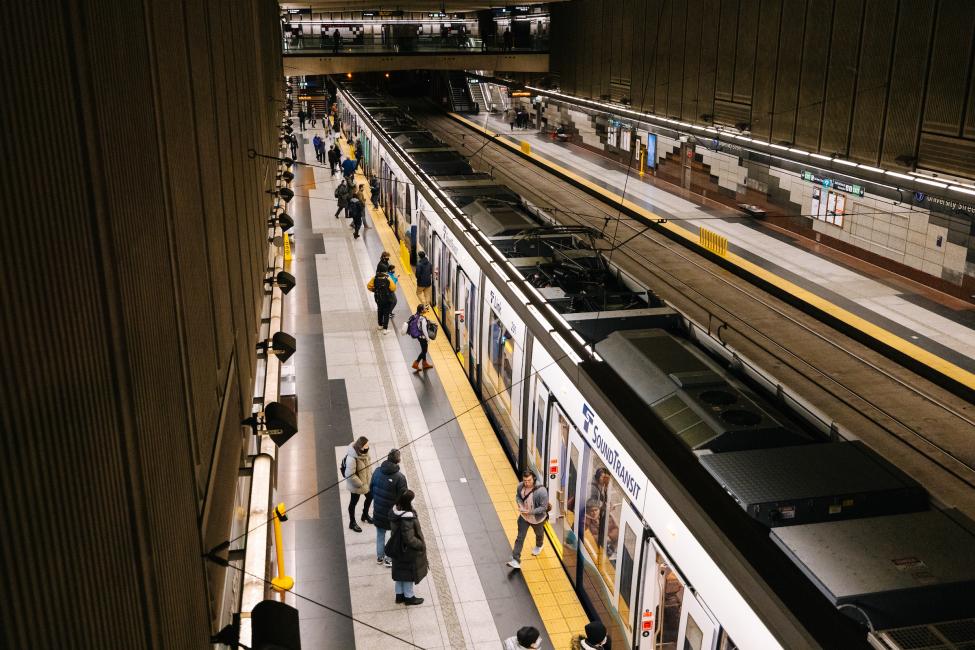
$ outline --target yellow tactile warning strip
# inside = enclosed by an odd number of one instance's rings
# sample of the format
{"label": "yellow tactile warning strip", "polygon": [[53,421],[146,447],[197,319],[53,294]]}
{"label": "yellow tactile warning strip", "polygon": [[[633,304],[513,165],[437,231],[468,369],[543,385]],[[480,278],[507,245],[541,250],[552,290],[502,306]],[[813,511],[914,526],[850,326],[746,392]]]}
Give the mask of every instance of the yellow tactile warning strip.
{"label": "yellow tactile warning strip", "polygon": [[[428,352],[465,438],[509,542],[513,546],[517,531],[517,513],[514,496],[518,481],[490,423],[450,345],[444,336],[430,342]],[[521,563],[521,570],[554,649],[570,649],[572,635],[581,633],[589,621],[551,545],[546,543],[540,556],[534,557],[528,552],[532,543],[529,538]],[[380,209],[373,209],[368,201],[367,208],[372,223],[386,250],[395,252],[400,246]],[[399,274],[399,287],[413,314],[418,304],[413,268],[406,264]],[[356,173],[363,179],[368,197],[368,184],[361,172]],[[354,156],[349,146],[349,156]]]}
{"label": "yellow tactile warning strip", "polygon": [[[934,370],[968,388],[975,390],[975,374],[968,371],[910,342],[759,266],[731,252],[727,252],[723,257],[746,272],[772,285],[904,355]],[[534,152],[523,152],[520,146],[477,124],[457,114],[449,113],[450,117],[472,129],[494,138],[496,142],[538,162],[559,174],[565,176],[614,202],[648,218],[658,220],[663,217],[607,189],[593,183],[570,170]],[[691,232],[667,222],[658,225],[694,245],[703,248]]]}

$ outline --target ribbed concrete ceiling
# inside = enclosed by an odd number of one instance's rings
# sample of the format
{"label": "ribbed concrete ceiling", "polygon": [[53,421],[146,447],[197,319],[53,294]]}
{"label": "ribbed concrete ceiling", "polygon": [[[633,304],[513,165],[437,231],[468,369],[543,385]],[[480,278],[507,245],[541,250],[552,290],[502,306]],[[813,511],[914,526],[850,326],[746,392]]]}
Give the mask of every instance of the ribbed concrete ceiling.
{"label": "ribbed concrete ceiling", "polygon": [[428,11],[461,12],[507,6],[513,4],[534,5],[547,3],[537,2],[492,2],[488,0],[448,0],[444,2],[440,0],[405,0],[401,2],[384,2],[376,0],[311,0],[303,2],[280,2],[282,9],[311,9],[316,12],[332,12],[378,10]]}

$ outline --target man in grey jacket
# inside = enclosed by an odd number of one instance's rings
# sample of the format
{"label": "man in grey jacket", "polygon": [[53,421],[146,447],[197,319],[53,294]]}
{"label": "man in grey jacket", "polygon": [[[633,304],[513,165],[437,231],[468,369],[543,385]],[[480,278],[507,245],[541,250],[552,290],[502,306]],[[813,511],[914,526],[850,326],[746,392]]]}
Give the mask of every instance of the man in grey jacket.
{"label": "man in grey jacket", "polygon": [[546,487],[536,484],[537,479],[532,471],[526,469],[522,474],[522,480],[516,491],[516,503],[519,509],[518,532],[512,553],[512,559],[506,564],[513,569],[520,569],[520,558],[525,538],[530,526],[535,532],[535,546],[532,551],[532,555],[536,556],[541,553],[544,539],[544,523],[548,516],[549,501]]}

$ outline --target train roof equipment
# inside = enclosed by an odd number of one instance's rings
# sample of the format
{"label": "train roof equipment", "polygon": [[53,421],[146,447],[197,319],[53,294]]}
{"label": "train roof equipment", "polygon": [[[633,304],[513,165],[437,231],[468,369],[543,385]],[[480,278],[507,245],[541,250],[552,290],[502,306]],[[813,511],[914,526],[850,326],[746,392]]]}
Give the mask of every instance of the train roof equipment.
{"label": "train roof equipment", "polygon": [[927,507],[926,492],[918,483],[857,441],[849,441],[740,451],[717,454],[702,455],[699,460],[717,481],[751,517],[768,527],[786,526],[870,516],[893,514],[922,510]]}
{"label": "train roof equipment", "polygon": [[597,352],[632,389],[661,419],[672,433],[694,451],[724,452],[811,443],[812,437],[797,429],[784,426],[756,403],[756,397],[741,385],[731,383],[719,367],[685,342],[662,330],[616,331],[596,345]]}

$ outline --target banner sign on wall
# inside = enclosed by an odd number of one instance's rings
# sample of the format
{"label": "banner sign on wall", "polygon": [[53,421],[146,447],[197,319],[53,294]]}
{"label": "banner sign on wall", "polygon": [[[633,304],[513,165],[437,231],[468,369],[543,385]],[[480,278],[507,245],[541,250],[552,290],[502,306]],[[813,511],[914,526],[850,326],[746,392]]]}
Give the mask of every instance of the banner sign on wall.
{"label": "banner sign on wall", "polygon": [[859,185],[847,183],[826,177],[820,176],[805,170],[800,173],[803,180],[817,184],[827,188],[831,188],[848,193],[863,197],[865,193],[864,188]]}

